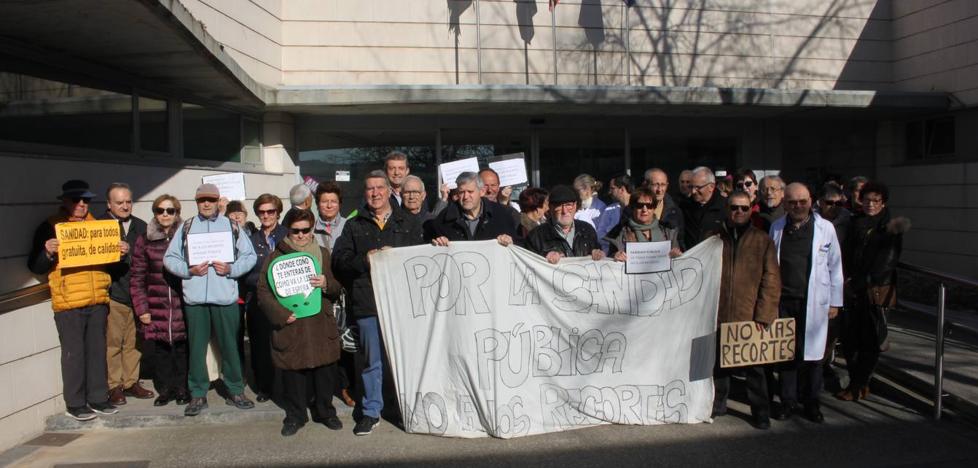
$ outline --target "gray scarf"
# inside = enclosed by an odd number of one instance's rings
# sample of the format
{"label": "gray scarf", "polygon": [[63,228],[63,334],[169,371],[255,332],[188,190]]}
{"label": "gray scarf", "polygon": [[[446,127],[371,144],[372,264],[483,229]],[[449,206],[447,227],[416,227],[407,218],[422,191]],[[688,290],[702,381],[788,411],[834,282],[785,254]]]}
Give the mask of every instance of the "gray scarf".
{"label": "gray scarf", "polygon": [[[651,239],[651,231],[658,227],[658,223],[655,219],[649,224],[641,224],[637,223],[634,219],[630,218],[626,221],[628,221],[628,225],[635,233],[637,238],[641,242],[649,242]],[[646,236],[645,231],[650,231],[649,236]]]}

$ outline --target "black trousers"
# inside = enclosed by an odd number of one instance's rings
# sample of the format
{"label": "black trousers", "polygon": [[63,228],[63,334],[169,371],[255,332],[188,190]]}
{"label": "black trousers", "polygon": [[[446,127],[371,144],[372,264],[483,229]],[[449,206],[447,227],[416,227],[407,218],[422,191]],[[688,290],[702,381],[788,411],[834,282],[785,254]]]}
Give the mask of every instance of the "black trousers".
{"label": "black trousers", "polygon": [[305,424],[309,420],[307,410],[310,405],[310,396],[314,400],[313,407],[315,412],[314,417],[322,419],[336,415],[336,410],[332,403],[334,391],[337,384],[337,364],[332,364],[311,369],[297,370],[280,370],[282,378],[282,405],[286,413],[285,423]]}
{"label": "black trousers", "polygon": [[780,385],[780,396],[782,404],[789,404],[802,403],[807,406],[818,405],[818,398],[823,386],[823,372],[822,361],[804,361],[805,345],[825,347],[825,343],[805,343],[806,317],[806,299],[782,298],[779,314],[780,318],[794,318],[796,325],[796,337],[795,356],[794,360],[779,365]]}
{"label": "black trousers", "polygon": [[842,328],[842,338],[844,353],[849,371],[850,381],[849,390],[858,390],[868,385],[879,359],[880,353],[877,325],[872,317],[870,308],[875,306],[871,305],[868,300],[862,299],[867,294],[860,294],[854,307],[848,309],[843,317]]}
{"label": "black trousers", "polygon": [[714,371],[714,385],[715,393],[713,407],[714,412],[722,412],[726,410],[728,397],[730,392],[731,375],[743,372],[746,376],[747,398],[753,416],[770,416],[770,409],[766,379],[763,366],[751,366],[736,368],[719,368],[719,358]]}
{"label": "black trousers", "polygon": [[153,383],[158,395],[171,397],[189,395],[188,382],[188,367],[189,359],[188,342],[184,340],[171,343],[160,340],[147,340],[147,346],[154,369]]}
{"label": "black trousers", "polygon": [[834,392],[841,390],[841,385],[839,377],[832,366],[836,344],[839,340],[842,318],[844,312],[841,308],[838,316],[829,320],[828,325],[825,352],[822,362],[824,384],[826,388]]}
{"label": "black trousers", "polygon": [[63,396],[67,407],[72,408],[82,407],[90,403],[102,404],[108,400],[106,345],[106,329],[108,305],[104,304],[62,311],[53,313],[61,347],[61,368],[63,383]]}
{"label": "black trousers", "polygon": [[265,315],[258,306],[257,295],[252,294],[252,299],[248,302],[246,314],[250,351],[251,368],[254,376],[254,389],[256,393],[262,393],[270,396],[278,396],[276,381],[277,370],[274,366],[271,356],[271,340],[272,326]]}

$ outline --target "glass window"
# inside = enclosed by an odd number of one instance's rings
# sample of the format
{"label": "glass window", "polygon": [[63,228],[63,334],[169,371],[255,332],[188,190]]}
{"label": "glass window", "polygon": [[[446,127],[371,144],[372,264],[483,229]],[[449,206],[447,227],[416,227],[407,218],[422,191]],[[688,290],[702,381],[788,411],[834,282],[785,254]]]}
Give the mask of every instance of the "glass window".
{"label": "glass window", "polygon": [[[441,132],[443,162],[476,157],[481,168],[488,167],[489,162],[498,160],[500,156],[522,153],[525,161],[528,179],[532,179],[530,172],[530,131],[525,129],[444,129]],[[509,199],[513,201],[518,200],[519,193],[530,184],[515,185]]]}
{"label": "glass window", "polygon": [[261,122],[257,120],[249,118],[242,118],[242,131],[243,133],[241,155],[241,162],[253,164],[261,164]]}
{"label": "glass window", "polygon": [[227,162],[241,162],[241,152],[242,144],[240,115],[218,109],[208,108],[188,103],[182,103],[183,119],[183,145],[185,158]]}
{"label": "glass window", "polygon": [[132,152],[132,96],[124,94],[8,72],[0,72],[0,140],[126,152]]}
{"label": "glass window", "polygon": [[909,122],[906,126],[906,145],[907,151],[906,156],[908,160],[918,160],[932,158],[953,156],[955,152],[955,122],[954,117],[942,117],[923,121]]}
{"label": "glass window", "polygon": [[631,134],[631,173],[635,184],[641,183],[647,169],[658,167],[668,173],[670,185],[669,191],[678,196],[678,177],[682,171],[704,165],[714,170],[724,170],[731,173],[736,166],[738,139],[733,137],[677,137],[636,135],[634,130]]}
{"label": "glass window", "polygon": [[[541,186],[549,189],[556,185],[572,185],[574,180],[578,175],[588,173],[607,187],[609,178],[625,171],[624,150],[624,130],[620,128],[611,129],[582,129],[540,130],[540,158]],[[605,199],[603,188],[601,195]]]}
{"label": "glass window", "polygon": [[168,111],[168,105],[167,101],[154,99],[140,96],[138,100],[139,121],[140,131],[140,145],[142,150],[162,152],[169,152]]}

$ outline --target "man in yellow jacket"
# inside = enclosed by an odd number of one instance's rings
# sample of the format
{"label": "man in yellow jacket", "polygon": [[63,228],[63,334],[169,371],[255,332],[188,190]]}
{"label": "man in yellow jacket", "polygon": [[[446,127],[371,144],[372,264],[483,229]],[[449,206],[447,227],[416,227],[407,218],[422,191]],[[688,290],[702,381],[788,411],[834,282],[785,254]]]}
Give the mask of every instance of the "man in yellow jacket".
{"label": "man in yellow jacket", "polygon": [[[106,357],[106,323],[109,299],[108,290],[112,280],[103,265],[63,268],[59,266],[58,251],[59,243],[55,234],[55,225],[64,222],[90,221],[95,219],[89,212],[89,206],[94,195],[85,181],[69,180],[63,184],[59,212],[42,223],[35,232],[28,267],[34,274],[47,274],[52,300],[52,307],[61,345],[61,366],[63,382],[63,395],[67,408],[66,415],[81,421],[93,420],[98,414],[113,414],[118,411],[108,400]],[[120,240],[120,250],[124,256],[128,251],[128,244]]]}

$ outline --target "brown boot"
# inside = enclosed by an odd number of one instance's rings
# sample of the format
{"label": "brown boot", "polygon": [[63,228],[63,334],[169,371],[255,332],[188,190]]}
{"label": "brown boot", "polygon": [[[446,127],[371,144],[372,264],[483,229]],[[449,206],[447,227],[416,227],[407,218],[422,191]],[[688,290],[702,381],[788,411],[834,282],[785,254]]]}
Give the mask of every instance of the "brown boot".
{"label": "brown boot", "polygon": [[839,392],[835,394],[836,398],[843,401],[855,401],[859,399],[859,395],[858,392],[854,392],[848,389]]}
{"label": "brown boot", "polygon": [[870,395],[870,389],[868,385],[863,387],[859,390],[859,397],[860,399],[864,399]]}
{"label": "brown boot", "polygon": [[147,399],[152,398],[155,396],[154,392],[149,390],[142,387],[138,381],[128,388],[124,390],[124,395],[134,397],[140,399]]}
{"label": "brown boot", "polygon": [[116,406],[125,405],[127,402],[125,397],[124,392],[121,386],[117,386],[109,391],[108,399],[109,403]]}

